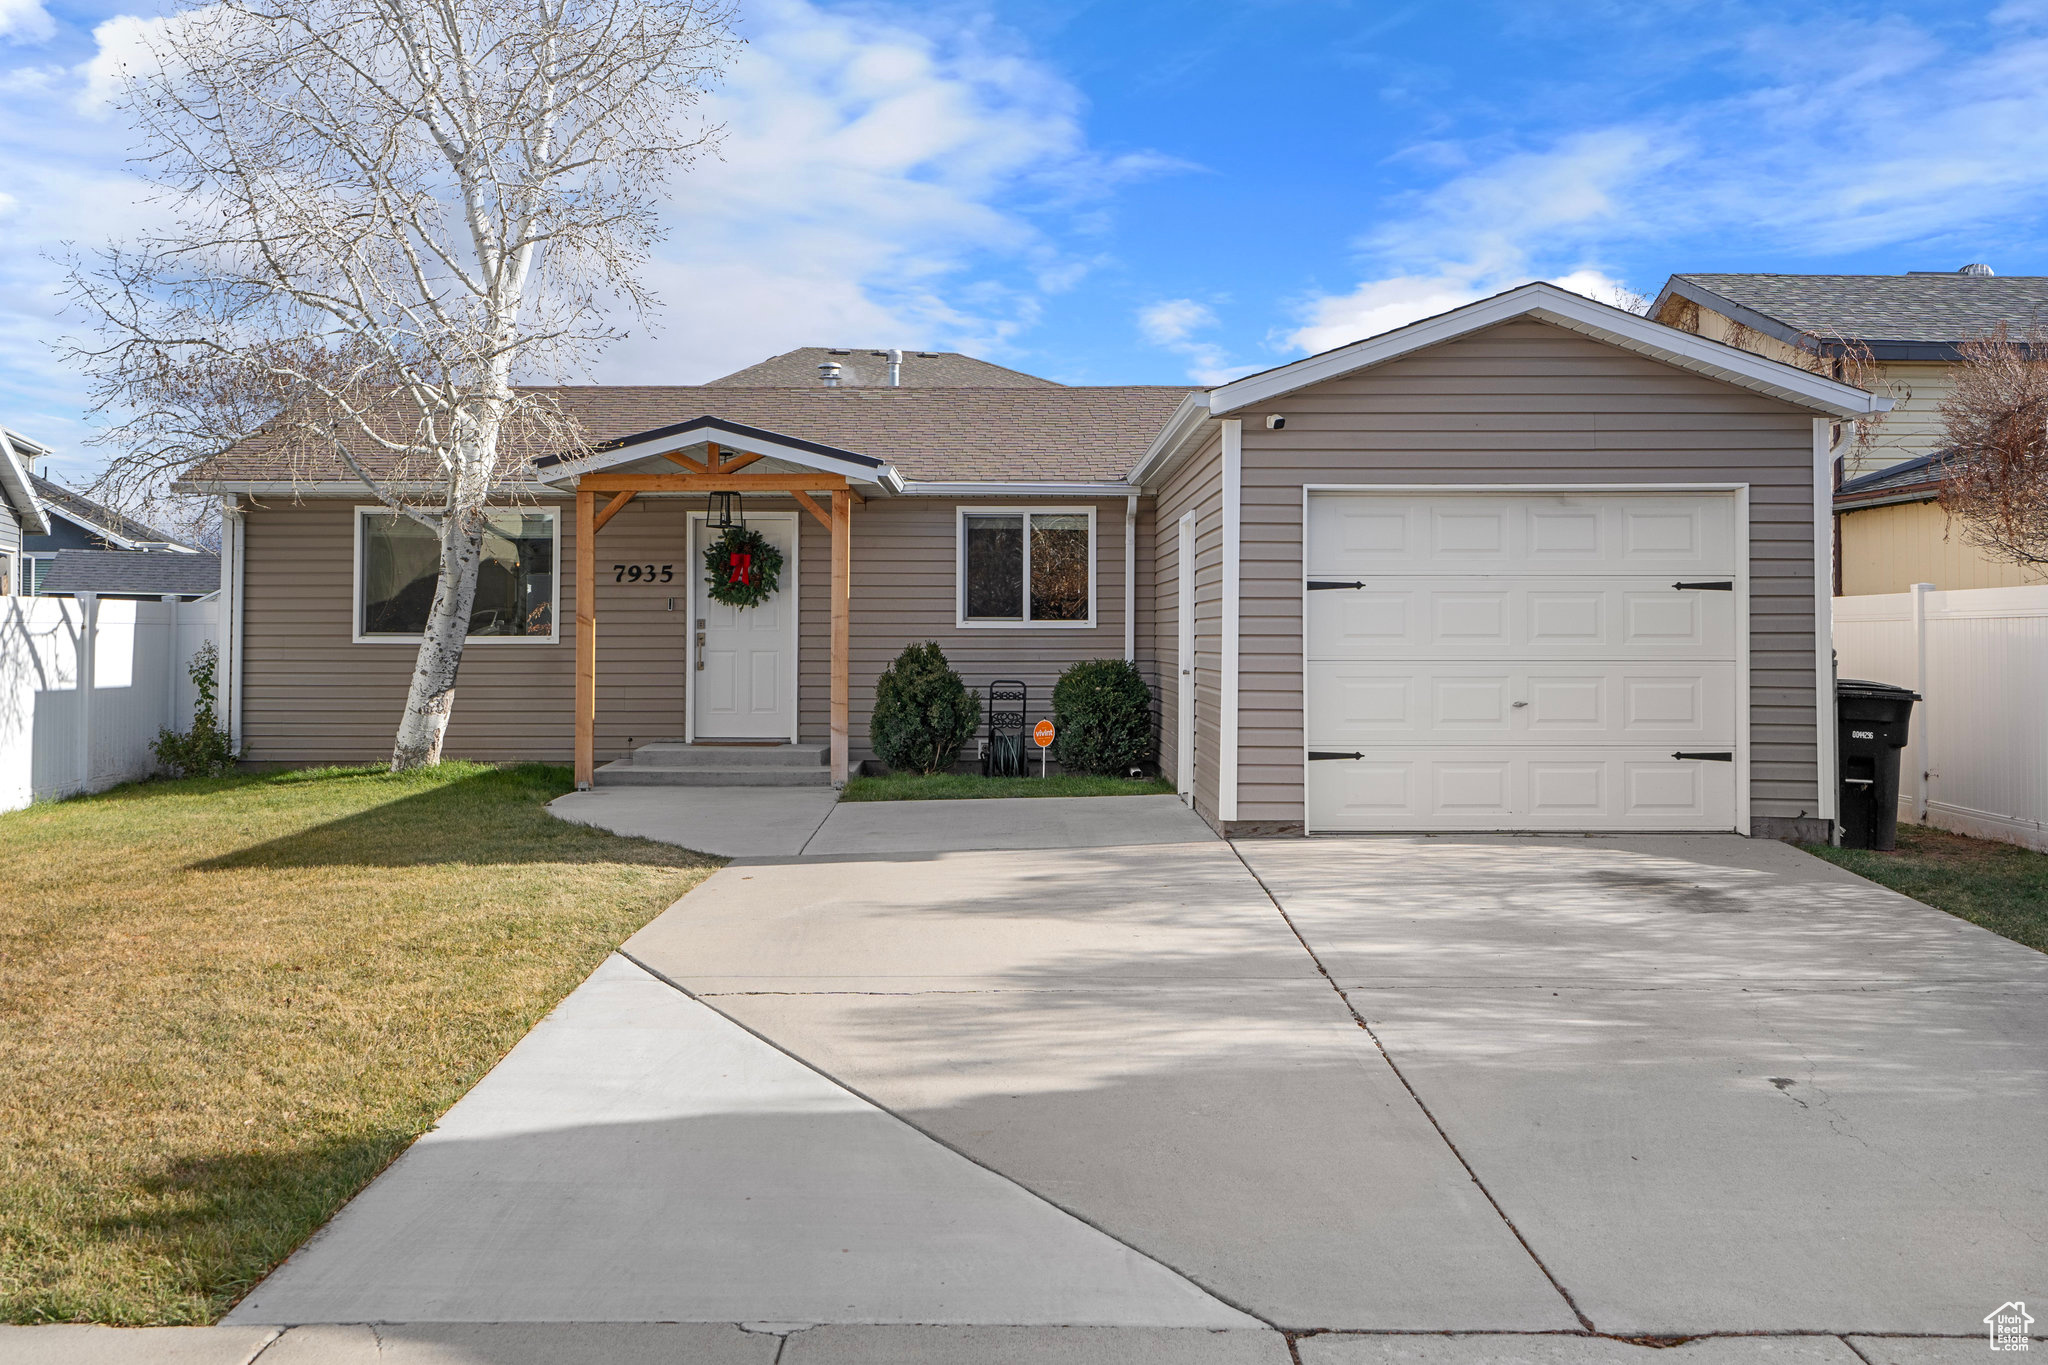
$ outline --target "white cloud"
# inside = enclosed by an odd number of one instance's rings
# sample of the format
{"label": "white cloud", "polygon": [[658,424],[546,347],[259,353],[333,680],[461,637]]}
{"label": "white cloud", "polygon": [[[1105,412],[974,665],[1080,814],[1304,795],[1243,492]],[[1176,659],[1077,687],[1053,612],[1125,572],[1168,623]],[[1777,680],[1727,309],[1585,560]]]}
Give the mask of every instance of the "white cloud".
{"label": "white cloud", "polygon": [[40,0],[0,0],[0,36],[13,41],[43,41],[54,35],[55,25]]}
{"label": "white cloud", "polygon": [[708,111],[727,128],[721,159],[701,163],[675,180],[672,233],[651,274],[666,304],[658,332],[624,342],[597,369],[603,379],[688,383],[803,344],[969,349],[1004,354],[1037,317],[1041,296],[1075,288],[1096,262],[1059,247],[1042,222],[1099,200],[1118,185],[1171,164],[1147,155],[1104,157],[1087,146],[1078,92],[1047,68],[1007,48],[985,28],[940,15],[928,30],[901,13],[873,9],[825,11],[803,0],[771,0],[749,10],[748,46]]}
{"label": "white cloud", "polygon": [[[1668,255],[1670,269],[1743,269],[1746,261],[1790,252],[1819,257],[1912,241],[1930,251],[1929,269],[1992,256],[1980,239],[2002,231],[2028,231],[2048,204],[2048,39],[2025,31],[2048,15],[2045,0],[2006,4],[1992,18],[2001,27],[1978,52],[1958,52],[1900,20],[1822,21],[1760,29],[1742,37],[1740,60],[1756,81],[1720,99],[1683,107],[1669,116],[1571,132],[1544,145],[1486,157],[1462,146],[1428,143],[1426,162],[1455,170],[1436,190],[1393,204],[1390,219],[1356,243],[1361,265],[1355,286],[1308,296],[1276,339],[1281,346],[1313,351],[1371,335],[1534,278],[1551,278],[1610,303],[1623,290],[1606,262],[1649,245]],[[1812,65],[1814,51],[1831,53],[1825,68]]]}
{"label": "white cloud", "polygon": [[1138,319],[1140,331],[1151,344],[1166,346],[1185,341],[1192,332],[1215,326],[1218,319],[1209,307],[1193,300],[1184,298],[1160,301],[1140,309]]}

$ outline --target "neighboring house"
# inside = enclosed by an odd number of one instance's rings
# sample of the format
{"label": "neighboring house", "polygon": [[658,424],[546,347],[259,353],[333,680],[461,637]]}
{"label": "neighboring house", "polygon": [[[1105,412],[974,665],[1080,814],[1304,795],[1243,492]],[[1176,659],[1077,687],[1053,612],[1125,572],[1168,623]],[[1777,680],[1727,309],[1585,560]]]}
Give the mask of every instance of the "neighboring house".
{"label": "neighboring house", "polygon": [[27,460],[43,448],[4,428],[0,428],[0,597],[23,595],[29,591],[22,556],[24,538],[48,533],[51,524],[37,496]]}
{"label": "neighboring house", "polygon": [[1962,343],[2004,330],[2020,343],[2048,328],[2048,276],[1999,276],[1974,263],[1957,272],[1916,272],[1901,276],[1673,274],[1651,307],[1651,316],[1672,326],[1853,380],[1896,401],[1892,411],[1838,450],[1839,590],[1848,594],[1902,591],[1913,582],[1933,582],[1943,589],[2038,583],[2040,577],[1990,558],[1950,535],[1931,480],[1914,478],[1946,444],[1940,406],[1950,392],[1949,372]]}
{"label": "neighboring house", "polygon": [[179,553],[161,550],[125,551],[66,549],[58,551],[49,563],[40,589],[41,595],[58,596],[92,592],[104,597],[158,598],[172,596],[189,601],[217,591],[221,568],[217,557],[206,553]]}
{"label": "neighboring house", "polygon": [[44,581],[57,555],[65,550],[148,552],[187,556],[203,554],[199,547],[183,542],[41,475],[30,475],[33,488],[48,514],[50,524],[46,534],[28,536],[23,544],[25,592],[38,594],[68,590],[48,587]]}
{"label": "neighboring house", "polygon": [[[1079,658],[1131,658],[1160,698],[1160,764],[1204,818],[1230,833],[1359,830],[1732,830],[1776,837],[1826,837],[1833,816],[1828,427],[1887,407],[1862,389],[1534,283],[1399,330],[1209,390],[1132,386],[570,388],[558,392],[596,447],[543,463],[497,516],[447,749],[455,757],[574,761],[580,783],[655,776],[685,758],[736,765],[776,749],[719,749],[713,741],[818,745],[837,776],[872,756],[866,731],[877,675],[908,642],[937,639],[972,687],[1022,677],[1041,716],[1058,670]],[[227,715],[249,759],[285,763],[359,762],[388,755],[435,572],[433,540],[378,506],[341,466],[295,467],[254,441],[212,460],[191,485],[224,497]],[[721,490],[743,493],[742,514],[786,554],[782,593],[748,612],[716,606],[703,592],[704,524]],[[673,746],[651,773],[618,765],[657,741]]]}

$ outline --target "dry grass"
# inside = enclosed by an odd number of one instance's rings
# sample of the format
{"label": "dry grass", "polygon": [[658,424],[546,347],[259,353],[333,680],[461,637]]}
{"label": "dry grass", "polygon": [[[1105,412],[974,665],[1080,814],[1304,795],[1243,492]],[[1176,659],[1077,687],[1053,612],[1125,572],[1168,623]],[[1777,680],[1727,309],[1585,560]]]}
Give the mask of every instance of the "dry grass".
{"label": "dry grass", "polygon": [[556,821],[540,807],[569,786],[562,768],[454,766],[400,777],[358,769],[156,784],[0,816],[0,1321],[193,1324],[215,1319],[411,1142],[616,945],[716,866],[698,854]]}

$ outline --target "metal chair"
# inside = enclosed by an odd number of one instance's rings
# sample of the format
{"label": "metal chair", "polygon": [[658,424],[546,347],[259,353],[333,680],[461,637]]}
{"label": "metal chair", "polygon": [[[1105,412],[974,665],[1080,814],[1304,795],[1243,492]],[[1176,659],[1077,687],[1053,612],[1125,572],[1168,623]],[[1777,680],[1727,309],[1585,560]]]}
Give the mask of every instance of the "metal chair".
{"label": "metal chair", "polygon": [[1021,680],[995,680],[990,683],[988,695],[989,742],[983,757],[983,775],[1020,777],[1026,775],[1024,754],[1027,687]]}

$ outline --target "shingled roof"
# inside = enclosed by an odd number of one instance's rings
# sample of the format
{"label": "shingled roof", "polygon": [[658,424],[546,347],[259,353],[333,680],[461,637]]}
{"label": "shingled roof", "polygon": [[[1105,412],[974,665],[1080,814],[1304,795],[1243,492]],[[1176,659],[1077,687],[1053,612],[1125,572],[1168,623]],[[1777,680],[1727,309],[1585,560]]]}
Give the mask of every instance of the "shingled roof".
{"label": "shingled roof", "polygon": [[[1181,386],[939,388],[752,388],[736,386],[570,386],[549,390],[595,446],[706,416],[872,457],[893,465],[906,480],[932,482],[1121,482],[1190,389]],[[280,480],[315,482],[353,478],[338,460],[293,468],[273,445],[248,440],[211,460],[190,477],[198,485]]]}
{"label": "shingled roof", "polygon": [[1956,455],[1952,449],[1943,449],[1924,456],[1902,462],[1843,482],[1836,491],[1835,506],[1838,511],[1897,502],[1930,500],[1939,495],[1941,482],[1955,465]]}
{"label": "shingled roof", "polygon": [[200,596],[219,589],[220,561],[212,554],[171,551],[104,551],[65,549],[57,551],[38,589],[44,595],[60,595],[87,592],[139,596]]}
{"label": "shingled roof", "polygon": [[97,533],[104,533],[116,548],[126,550],[130,545],[163,544],[183,547],[188,550],[196,548],[103,504],[41,476],[31,474],[30,479],[35,492],[49,510]]}
{"label": "shingled roof", "polygon": [[[824,387],[818,366],[829,362],[839,365],[841,387],[889,387],[886,349],[803,347],[707,382],[714,387]],[[899,377],[901,387],[1061,387],[1054,381],[1000,366],[964,354],[948,352],[905,351]]]}
{"label": "shingled roof", "polygon": [[1958,343],[1989,334],[2002,325],[2017,341],[2048,327],[2048,276],[2003,276],[1946,272],[1880,275],[1683,274],[1672,275],[1652,309],[1652,316],[1663,318],[1668,300],[1677,295],[1794,345],[1841,340],[1861,341],[1878,360],[1953,360]]}

